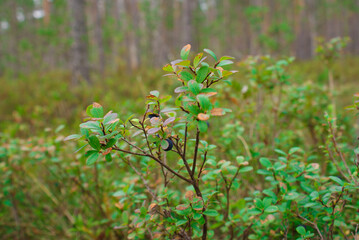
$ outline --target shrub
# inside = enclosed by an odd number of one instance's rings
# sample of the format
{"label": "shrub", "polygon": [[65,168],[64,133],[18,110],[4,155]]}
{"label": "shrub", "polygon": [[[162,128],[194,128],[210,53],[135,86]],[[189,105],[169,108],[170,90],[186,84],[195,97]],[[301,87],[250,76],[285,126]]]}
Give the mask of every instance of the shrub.
{"label": "shrub", "polygon": [[[227,68],[233,63],[232,58],[226,56],[219,58],[209,49],[204,50],[214,61],[210,64],[202,52],[194,56],[192,63],[188,58],[190,54],[190,45],[186,45],[181,51],[181,58],[163,67],[173,79],[178,80],[179,86],[174,91],[176,95],[173,106],[168,106],[172,96],[162,95],[156,90],[146,96],[145,110],[142,116],[123,119],[111,111],[106,113],[100,104],[94,103],[87,108],[88,118],[80,125],[81,133],[68,136],[66,140],[75,139],[85,140],[87,165],[91,165],[120,160],[136,173],[136,178],[123,179],[124,185],[112,195],[119,199],[117,205],[120,210],[121,217],[113,227],[122,236],[129,239],[241,239],[295,239],[332,239],[358,235],[358,212],[359,204],[357,195],[358,183],[358,153],[343,152],[337,137],[339,131],[334,120],[327,115],[324,128],[328,133],[327,139],[323,143],[324,153],[319,157],[331,160],[328,167],[318,156],[297,146],[287,149],[266,149],[270,156],[264,157],[250,151],[244,138],[236,133],[242,132],[240,123],[236,121],[229,122],[226,118],[221,129],[212,129],[212,120],[230,113],[230,109],[219,107],[219,100],[223,87],[219,84],[234,73]],[[263,67],[256,61],[249,61],[255,83],[264,86],[267,91],[277,91],[283,95],[289,78],[284,67],[290,64],[290,60],[281,60]],[[247,155],[243,157],[236,149],[222,150],[226,143],[226,131],[233,135],[229,138],[238,136],[245,147]],[[279,99],[275,109],[273,126],[278,132],[282,129],[278,122],[283,105]],[[301,91],[315,97],[309,85],[309,91],[301,89],[289,101],[294,103],[300,96]],[[310,111],[302,117],[303,123],[311,118]],[[231,156],[233,160],[223,160]],[[297,110],[290,109],[293,115]],[[299,109],[303,106],[299,105],[295,109]],[[262,184],[259,180],[265,180]]]}

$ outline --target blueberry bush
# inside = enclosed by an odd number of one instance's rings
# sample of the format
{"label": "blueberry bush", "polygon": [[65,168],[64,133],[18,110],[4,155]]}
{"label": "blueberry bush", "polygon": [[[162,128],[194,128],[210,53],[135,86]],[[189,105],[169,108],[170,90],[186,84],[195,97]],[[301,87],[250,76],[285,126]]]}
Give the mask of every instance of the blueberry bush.
{"label": "blueberry bush", "polygon": [[[243,113],[237,112],[237,106],[231,110],[220,105],[228,84],[235,80],[235,71],[229,69],[234,62],[232,57],[226,56],[219,58],[211,50],[206,49],[189,60],[191,46],[187,45],[181,49],[181,59],[175,60],[163,67],[169,77],[178,83],[173,95],[163,95],[155,89],[147,95],[143,114],[138,117],[131,116],[125,119],[111,111],[106,113],[100,104],[94,103],[86,109],[88,117],[80,126],[81,134],[70,135],[67,139],[78,139],[87,142],[83,147],[88,147],[86,165],[115,161],[128,166],[137,177],[136,184],[123,184],[123,188],[113,194],[118,200],[121,216],[116,227],[129,239],[299,239],[333,239],[357,237],[359,201],[357,193],[359,185],[358,170],[358,152],[346,145],[343,151],[336,119],[327,114],[318,116],[314,109],[329,105],[320,90],[307,84],[293,88],[287,69],[293,58],[276,61],[267,56],[250,58],[244,63],[250,71],[249,83],[258,99],[251,112]],[[291,135],[284,131],[294,122],[305,125],[318,149],[314,152],[295,145],[283,149],[274,142]],[[258,145],[253,147],[245,140],[246,132],[240,115],[245,113],[244,120],[257,119],[257,122],[248,122],[251,133],[266,144],[273,142],[272,147]],[[267,125],[266,131],[258,132],[258,120]],[[255,148],[267,148],[266,154],[255,152]],[[212,121],[222,122],[216,129],[212,129]],[[320,97],[319,103],[308,110],[308,106]],[[269,101],[271,111],[261,114]],[[242,92],[246,95],[248,86],[244,86]],[[283,101],[283,97],[287,92],[290,96]]]}
{"label": "blueberry bush", "polygon": [[[228,56],[218,57],[213,51],[206,49],[196,55],[189,44],[183,47],[179,58],[164,66],[165,77],[159,78],[157,73],[144,75],[156,90],[149,91],[134,78],[127,82],[108,79],[93,88],[75,88],[77,98],[68,96],[66,84],[53,81],[36,82],[40,90],[50,92],[46,99],[40,98],[36,89],[26,85],[19,85],[34,92],[31,102],[27,95],[12,95],[14,101],[23,103],[1,127],[0,150],[1,187],[0,196],[0,233],[3,239],[231,239],[359,239],[359,176],[358,116],[359,110],[359,95],[350,79],[357,79],[356,59],[343,59],[340,53],[346,42],[344,38],[318,44],[318,61],[302,63],[288,57],[250,56],[238,61]],[[56,114],[70,116],[66,124],[53,129],[44,127]],[[67,136],[79,122],[74,117],[83,120],[77,133]],[[61,92],[61,96],[54,94],[49,82]],[[95,101],[84,111],[81,104]],[[12,104],[6,104],[3,109],[12,109]],[[52,103],[45,108],[42,103]],[[13,89],[7,84],[4,89]],[[61,97],[67,101],[58,102]],[[45,128],[40,134],[39,128]]]}

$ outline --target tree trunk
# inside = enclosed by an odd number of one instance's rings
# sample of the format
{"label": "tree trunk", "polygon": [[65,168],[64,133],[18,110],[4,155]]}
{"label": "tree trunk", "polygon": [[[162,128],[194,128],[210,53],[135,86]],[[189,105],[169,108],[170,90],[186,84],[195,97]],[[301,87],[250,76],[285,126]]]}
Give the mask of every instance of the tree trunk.
{"label": "tree trunk", "polygon": [[70,9],[72,19],[71,20],[71,30],[73,41],[73,43],[70,55],[71,61],[72,80],[72,84],[77,84],[79,81],[84,80],[89,83],[91,82],[90,77],[88,58],[88,45],[86,20],[85,11],[85,0],[68,0],[68,5]]}
{"label": "tree trunk", "polygon": [[168,0],[152,0],[151,3],[151,10],[153,11],[157,11],[157,18],[154,23],[154,29],[152,29],[152,57],[153,57],[152,61],[155,67],[163,66],[166,61],[167,61],[166,56],[167,49],[166,34],[166,30],[164,24],[165,19],[164,18],[165,15],[164,10],[165,2],[163,2]]}
{"label": "tree trunk", "polygon": [[131,71],[134,71],[138,69],[140,64],[139,47],[139,43],[137,35],[138,26],[139,22],[139,16],[138,1],[136,0],[125,0],[126,9],[127,11],[129,20],[127,26],[126,33],[126,37],[128,49],[127,51],[128,55],[129,64]]}
{"label": "tree trunk", "polygon": [[102,76],[104,75],[105,67],[105,55],[103,39],[103,33],[102,28],[103,24],[104,8],[104,0],[93,0],[93,5],[92,3],[94,17],[93,21],[94,31],[94,41],[96,45],[97,50],[96,48],[97,58],[96,56],[97,62],[97,66],[99,71]]}
{"label": "tree trunk", "polygon": [[187,44],[193,44],[193,31],[192,20],[193,16],[192,11],[195,4],[195,1],[191,0],[184,0],[182,3],[182,38],[181,47]]}
{"label": "tree trunk", "polygon": [[307,14],[308,18],[309,27],[310,35],[310,47],[311,57],[315,56],[316,46],[317,33],[316,28],[316,19],[315,14],[317,10],[316,9],[316,0],[307,0],[308,12]]}
{"label": "tree trunk", "polygon": [[49,26],[48,25],[50,21],[50,14],[51,10],[50,5],[50,1],[48,0],[43,0],[43,4],[44,18],[44,22],[45,26]]}
{"label": "tree trunk", "polygon": [[13,38],[11,39],[10,46],[12,58],[12,69],[15,77],[17,77],[19,73],[21,70],[21,65],[19,59],[19,52],[18,48],[19,44],[19,29],[17,17],[17,6],[16,1],[11,1],[10,4],[11,17],[10,18],[10,28],[12,32]]}
{"label": "tree trunk", "polygon": [[350,49],[350,53],[354,55],[355,54],[359,54],[359,28],[357,24],[354,24],[359,22],[359,0],[356,0],[355,4],[355,8],[353,8],[357,10],[352,12],[350,17],[350,21],[348,25],[350,26],[350,31],[349,35],[351,39],[350,46],[349,44]]}
{"label": "tree trunk", "polygon": [[308,23],[306,17],[307,6],[304,0],[299,0],[300,7],[299,18],[300,24],[298,27],[298,31],[296,34],[296,40],[295,47],[296,57],[300,59],[309,59],[311,56],[311,51],[309,46],[311,45],[311,40],[308,27]]}

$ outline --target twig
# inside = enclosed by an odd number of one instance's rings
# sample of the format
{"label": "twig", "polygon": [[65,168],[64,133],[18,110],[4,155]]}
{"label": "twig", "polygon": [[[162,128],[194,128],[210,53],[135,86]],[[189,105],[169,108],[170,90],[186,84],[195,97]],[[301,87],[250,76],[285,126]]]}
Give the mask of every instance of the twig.
{"label": "twig", "polygon": [[159,160],[159,159],[152,155],[148,154],[142,154],[129,151],[121,149],[117,147],[114,147],[113,150],[114,150],[130,154],[140,156],[149,157],[151,158],[164,167],[173,174],[180,178],[181,179],[191,184],[192,184],[192,181],[179,174],[164,163]]}
{"label": "twig", "polygon": [[192,174],[194,177],[196,166],[197,156],[199,144],[199,136],[200,132],[197,126],[196,140],[194,153],[193,162],[192,170]]}
{"label": "twig", "polygon": [[312,227],[316,229],[317,233],[318,233],[321,240],[325,240],[324,239],[321,232],[320,231],[317,224],[314,222],[313,222],[302,216],[297,212],[297,217],[311,225]]}

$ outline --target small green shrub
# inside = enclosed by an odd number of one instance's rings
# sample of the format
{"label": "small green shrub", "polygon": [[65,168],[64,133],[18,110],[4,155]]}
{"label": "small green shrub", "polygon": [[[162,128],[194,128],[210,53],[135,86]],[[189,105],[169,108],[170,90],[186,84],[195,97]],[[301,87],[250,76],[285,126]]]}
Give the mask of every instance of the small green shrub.
{"label": "small green shrub", "polygon": [[[322,140],[324,152],[320,156],[295,145],[286,150],[255,143],[250,148],[242,135],[244,131],[241,123],[224,115],[231,115],[230,110],[219,106],[224,87],[218,83],[231,81],[225,79],[233,74],[228,68],[233,62],[231,57],[218,58],[209,48],[204,50],[209,56],[208,60],[201,52],[190,61],[190,45],[186,45],[181,52],[181,57],[162,68],[180,85],[174,90],[176,99],[153,90],[146,97],[145,110],[142,116],[123,119],[111,111],[106,113],[100,104],[94,103],[86,109],[88,117],[80,126],[81,133],[68,136],[66,140],[75,139],[85,141],[87,165],[116,164],[120,159],[137,177],[123,178],[122,187],[112,195],[120,200],[116,204],[120,212],[113,224],[114,231],[119,235],[129,239],[279,239],[335,239],[357,235],[359,202],[357,194],[359,185],[357,157],[347,146],[344,153],[337,136],[340,131],[335,124],[335,120],[326,115],[321,134],[326,131],[327,138]],[[285,113],[288,117],[300,112],[302,122],[312,121],[313,114],[297,101],[301,99],[308,106],[318,94],[309,84],[303,89],[290,89],[290,78],[285,69],[293,59],[274,61],[264,57],[261,61],[249,59],[252,85],[261,86],[257,88],[259,96],[264,93],[284,95],[292,90],[284,105],[280,98],[274,101],[273,114],[265,118],[269,126],[267,136],[272,135],[268,142],[281,141],[281,133],[287,125],[280,125],[279,120]],[[218,116],[224,119],[220,129],[210,129]],[[237,137],[243,145],[246,155],[232,145]],[[267,106],[260,96],[256,116]],[[261,148],[266,149],[267,157],[263,156]],[[313,122],[315,128],[319,122]],[[323,106],[329,105],[324,101]]]}

